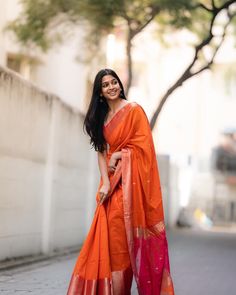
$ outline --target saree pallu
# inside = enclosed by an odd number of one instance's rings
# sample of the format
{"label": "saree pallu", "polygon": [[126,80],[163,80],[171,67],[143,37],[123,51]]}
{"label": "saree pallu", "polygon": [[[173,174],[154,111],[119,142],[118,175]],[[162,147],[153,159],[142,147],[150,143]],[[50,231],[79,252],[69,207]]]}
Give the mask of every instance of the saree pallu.
{"label": "saree pallu", "polygon": [[[104,127],[104,135],[108,146],[107,155],[107,164],[113,152],[121,151],[121,160],[119,160],[114,174],[109,173],[111,187],[108,200],[103,204],[97,206],[91,228],[82,248],[74,268],[68,290],[67,295],[129,295],[131,291],[132,277],[136,280],[139,295],[174,295],[174,288],[170,273],[168,246],[166,235],[161,189],[158,169],[152,135],[149,123],[143,108],[138,103],[128,103],[120,109]],[[96,198],[98,203],[99,197],[99,190],[102,184],[101,178]]]}

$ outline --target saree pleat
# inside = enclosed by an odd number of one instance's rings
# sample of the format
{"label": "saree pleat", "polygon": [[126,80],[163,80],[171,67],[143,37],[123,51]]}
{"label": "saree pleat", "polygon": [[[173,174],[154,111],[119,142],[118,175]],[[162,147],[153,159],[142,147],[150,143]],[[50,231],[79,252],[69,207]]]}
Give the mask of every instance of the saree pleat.
{"label": "saree pleat", "polygon": [[[132,278],[134,274],[137,286],[140,295],[174,295],[174,289],[170,271],[168,248],[165,228],[161,189],[158,169],[151,131],[147,117],[141,106],[136,103],[129,103],[119,110],[116,114],[104,128],[104,135],[108,144],[107,164],[113,152],[121,151],[121,158],[118,162],[115,173],[109,173],[111,187],[108,200],[103,205],[97,206],[91,228],[82,248],[73,271],[67,295],[91,295],[95,294],[102,295],[110,294],[117,295],[129,295],[131,291]],[[99,195],[97,191],[96,198],[98,202]],[[101,178],[98,191],[102,184]]]}

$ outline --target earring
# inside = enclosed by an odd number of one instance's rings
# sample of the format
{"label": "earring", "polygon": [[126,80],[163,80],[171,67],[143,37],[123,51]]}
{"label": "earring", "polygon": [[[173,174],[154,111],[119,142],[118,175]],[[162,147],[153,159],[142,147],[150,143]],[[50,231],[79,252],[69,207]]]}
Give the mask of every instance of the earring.
{"label": "earring", "polygon": [[103,102],[102,97],[103,96],[100,92],[100,96],[99,94],[100,98],[100,100],[98,101]]}

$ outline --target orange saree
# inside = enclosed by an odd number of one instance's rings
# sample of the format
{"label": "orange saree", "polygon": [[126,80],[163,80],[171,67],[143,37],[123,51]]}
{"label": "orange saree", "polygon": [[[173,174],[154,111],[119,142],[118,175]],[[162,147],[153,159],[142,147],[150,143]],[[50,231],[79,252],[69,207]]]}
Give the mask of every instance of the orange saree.
{"label": "orange saree", "polygon": [[[104,127],[104,135],[108,145],[107,164],[113,152],[121,151],[122,156],[118,163],[114,174],[109,173],[111,187],[108,200],[103,204],[97,206],[91,227],[75,265],[70,282],[67,295],[130,295],[133,275],[140,295],[174,295],[174,289],[170,273],[168,246],[165,228],[161,189],[157,164],[151,130],[145,113],[141,106],[136,103],[128,103],[120,109]],[[98,191],[96,198],[98,203],[99,196]],[[103,185],[101,179],[99,188]]]}

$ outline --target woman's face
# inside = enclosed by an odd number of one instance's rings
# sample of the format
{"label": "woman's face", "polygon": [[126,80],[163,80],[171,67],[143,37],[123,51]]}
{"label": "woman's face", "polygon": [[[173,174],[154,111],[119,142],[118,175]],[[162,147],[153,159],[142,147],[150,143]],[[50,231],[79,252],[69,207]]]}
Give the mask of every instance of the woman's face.
{"label": "woman's face", "polygon": [[119,98],[120,96],[121,89],[119,83],[117,79],[111,75],[106,75],[102,77],[101,94],[108,100],[115,100]]}

